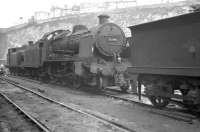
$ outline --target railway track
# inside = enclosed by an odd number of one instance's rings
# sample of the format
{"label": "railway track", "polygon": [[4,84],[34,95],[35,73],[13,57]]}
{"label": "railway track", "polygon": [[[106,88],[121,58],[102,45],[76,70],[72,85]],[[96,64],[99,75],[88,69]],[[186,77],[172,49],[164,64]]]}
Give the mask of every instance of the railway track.
{"label": "railway track", "polygon": [[[34,130],[34,131],[45,132],[49,132],[51,131],[47,128],[46,127],[46,126],[36,119],[29,114],[14,102],[7,96],[4,94],[0,92],[0,98],[3,98],[8,104],[12,105],[12,110],[17,111],[15,112],[19,114],[16,116],[20,116],[24,118],[25,118],[25,120],[30,122],[32,124],[30,129],[33,131],[33,127],[34,126],[35,126],[37,130]],[[4,128],[3,132],[4,131],[11,131],[7,129],[9,128]],[[5,103],[4,106],[5,108]],[[6,116],[8,116],[7,114]]]}
{"label": "railway track", "polygon": [[[146,107],[149,112],[149,113],[156,114],[169,118],[179,121],[187,122],[192,124],[193,122],[193,120],[197,119],[197,116],[189,113],[184,109],[177,108],[171,107],[173,108],[168,108],[160,109],[153,107],[151,103],[149,102],[148,101],[147,97],[143,96],[142,95],[142,100],[138,100],[137,96],[135,94],[129,93],[121,93],[119,90],[106,88],[101,94],[104,96],[108,96],[107,97],[115,99],[120,100],[134,104],[140,105],[141,106]],[[19,78],[22,79],[26,81],[30,81],[31,82],[41,84],[41,82],[35,80],[29,79],[22,77]],[[18,82],[13,82],[16,83]]]}
{"label": "railway track", "polygon": [[150,113],[152,113],[167,117],[167,118],[171,118],[179,121],[183,121],[188,123],[192,123],[193,121],[193,120],[197,119],[197,116],[193,115],[189,113],[186,113],[187,110],[183,109],[171,108],[164,108],[162,109],[156,108],[149,102],[147,98],[143,96],[141,100],[139,100],[135,94],[129,93],[122,93],[118,90],[112,89],[106,88],[102,94],[108,97],[115,98],[113,99],[121,100],[127,102],[128,102],[142,106],[147,108],[147,111],[148,109]]}
{"label": "railway track", "polygon": [[95,111],[92,111],[88,109],[82,108],[74,104],[68,104],[60,102],[56,100],[50,98],[46,96],[41,94],[41,93],[34,91],[26,87],[25,87],[14,81],[4,78],[1,77],[0,79],[7,82],[8,83],[14,85],[14,86],[29,92],[39,97],[48,101],[64,108],[81,114],[94,119],[97,120],[102,123],[106,125],[106,126],[110,126],[112,128],[116,128],[114,129],[119,130],[125,132],[135,132],[135,130],[133,130],[118,122],[117,119],[110,117],[107,116],[102,114]]}

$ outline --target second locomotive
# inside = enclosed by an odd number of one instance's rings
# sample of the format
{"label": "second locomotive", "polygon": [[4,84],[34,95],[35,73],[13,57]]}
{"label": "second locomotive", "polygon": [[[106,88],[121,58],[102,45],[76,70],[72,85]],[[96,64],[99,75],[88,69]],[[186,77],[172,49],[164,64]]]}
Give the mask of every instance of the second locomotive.
{"label": "second locomotive", "polygon": [[122,56],[123,50],[127,43],[125,35],[122,29],[117,25],[113,23],[108,22],[109,16],[105,15],[99,15],[99,25],[94,27],[90,29],[83,25],[75,25],[72,30],[58,30],[45,34],[41,39],[34,43],[30,40],[29,45],[25,45],[17,48],[9,48],[7,56],[8,67],[11,73],[17,75],[23,75],[31,76],[38,79],[45,80],[50,80],[55,82],[59,82],[63,84],[67,84],[74,87],[80,87],[81,84],[85,84],[94,86],[97,85],[101,89],[110,86],[116,85],[120,87],[122,91],[126,91],[129,87],[129,80],[126,74],[127,67],[130,65],[125,57]]}

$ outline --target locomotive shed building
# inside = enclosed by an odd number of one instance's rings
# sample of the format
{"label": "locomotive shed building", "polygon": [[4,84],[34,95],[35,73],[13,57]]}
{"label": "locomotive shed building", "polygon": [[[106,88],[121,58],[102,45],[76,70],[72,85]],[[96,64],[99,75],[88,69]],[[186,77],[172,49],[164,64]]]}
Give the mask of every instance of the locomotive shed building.
{"label": "locomotive shed building", "polygon": [[133,41],[133,45],[131,51],[131,61],[133,66],[128,69],[132,73],[162,74],[169,75],[197,76],[200,76],[200,33],[200,12],[191,13],[178,16],[161,20],[156,21],[133,26],[130,26]]}

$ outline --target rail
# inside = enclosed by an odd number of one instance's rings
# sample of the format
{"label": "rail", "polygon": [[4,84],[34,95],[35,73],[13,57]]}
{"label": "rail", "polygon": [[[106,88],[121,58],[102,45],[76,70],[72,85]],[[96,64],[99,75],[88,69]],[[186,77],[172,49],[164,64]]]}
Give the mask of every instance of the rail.
{"label": "rail", "polygon": [[[109,90],[116,93],[120,94],[121,92],[118,90],[110,89],[106,89],[100,94],[104,96],[105,96],[119,100],[121,100],[127,102],[132,103],[145,107],[149,108],[151,113],[156,114],[167,117],[168,118],[189,123],[193,123],[193,119],[196,119],[197,117],[193,115],[183,112],[185,110],[181,111],[180,109],[178,110],[176,110],[172,108],[159,109],[152,106],[152,105],[144,103],[142,100],[137,100],[137,101],[133,99],[122,97],[119,96],[121,95],[116,95],[115,93],[115,95],[108,92],[106,91],[110,91]],[[42,82],[34,80],[25,78],[22,77],[23,80],[30,81],[34,83],[42,84],[40,83]],[[90,113],[93,113],[89,110],[84,110]],[[133,93],[128,94],[134,96],[135,94]],[[145,98],[148,96],[142,95],[143,98]],[[15,84],[19,84],[20,83],[14,82]]]}
{"label": "rail", "polygon": [[135,132],[137,131],[133,130],[132,129],[125,126],[124,125],[117,122],[116,122],[114,118],[108,117],[100,113],[93,111],[92,111],[88,109],[82,108],[76,105],[71,103],[69,104],[63,103],[50,98],[35,91],[20,85],[20,84],[14,81],[1,77],[0,78],[0,79],[9,83],[17,87],[30,92],[38,96],[51,102],[66,108],[71,110],[82,114],[95,119],[107,125],[109,125],[113,127],[114,128],[115,128],[124,132]]}
{"label": "rail", "polygon": [[19,106],[15,103],[7,96],[4,94],[0,92],[0,95],[5,99],[11,104],[15,107],[22,113],[32,122],[38,126],[38,129],[39,127],[42,131],[47,132],[51,132],[46,126],[33,117],[25,111]]}
{"label": "rail", "polygon": [[[196,119],[197,117],[193,115],[185,113],[182,112],[174,109],[164,108],[166,109],[160,109],[152,106],[152,105],[145,103],[141,100],[137,100],[137,101],[133,99],[131,99],[124,97],[120,97],[119,95],[115,95],[111,93],[108,92],[110,89],[105,89],[103,94],[104,95],[108,97],[114,98],[115,99],[120,100],[131,103],[137,104],[141,106],[143,106],[149,108],[151,113],[157,114],[163,116],[173,119],[180,121],[186,122],[191,124],[193,123],[193,119]],[[111,92],[112,91],[119,92],[116,90],[111,89]],[[131,95],[130,93],[129,95]]]}

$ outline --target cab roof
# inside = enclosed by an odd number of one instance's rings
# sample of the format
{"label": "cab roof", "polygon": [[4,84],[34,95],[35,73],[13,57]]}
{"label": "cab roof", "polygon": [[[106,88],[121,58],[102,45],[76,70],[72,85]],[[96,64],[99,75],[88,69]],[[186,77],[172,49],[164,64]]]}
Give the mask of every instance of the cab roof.
{"label": "cab roof", "polygon": [[166,28],[170,26],[170,27],[182,25],[186,24],[199,23],[200,21],[200,12],[191,12],[193,13],[189,13],[173,17],[159,20],[146,23],[139,24],[139,25],[130,26],[128,27],[132,30],[139,30],[154,29],[161,28],[165,27]]}

